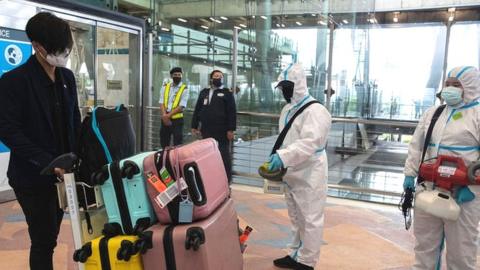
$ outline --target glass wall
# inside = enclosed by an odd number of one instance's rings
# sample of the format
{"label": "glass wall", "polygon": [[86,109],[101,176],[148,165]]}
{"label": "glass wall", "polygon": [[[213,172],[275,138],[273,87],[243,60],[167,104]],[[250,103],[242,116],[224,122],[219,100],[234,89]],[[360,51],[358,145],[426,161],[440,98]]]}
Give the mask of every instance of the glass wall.
{"label": "glass wall", "polygon": [[[476,8],[456,11],[421,9],[440,5],[434,1],[406,4],[395,1],[211,1],[161,1],[152,24],[161,25],[156,28],[154,72],[155,88],[151,108],[153,117],[151,123],[150,147],[158,146],[159,117],[158,112],[158,95],[161,85],[169,80],[168,69],[180,65],[184,70],[184,79],[189,85],[191,92],[187,110],[191,110],[195,103],[200,89],[208,86],[208,72],[218,68],[225,72],[229,87],[234,85],[238,112],[237,130],[233,149],[235,182],[261,186],[264,182],[257,176],[257,168],[266,159],[278,133],[278,115],[285,102],[281,94],[273,89],[281,71],[292,62],[302,62],[306,74],[309,93],[327,107],[334,119],[328,142],[329,175],[330,195],[393,203],[402,190],[401,185],[407,148],[417,121],[425,110],[438,102],[435,96],[442,84],[447,44],[449,43],[448,68],[462,64],[478,66],[480,56],[478,52],[480,29],[478,23],[455,21],[473,15]],[[189,133],[191,111],[186,117],[185,134],[187,141],[193,138]],[[238,31],[238,50],[233,50],[233,31]],[[237,80],[232,82],[234,70],[238,71]],[[442,6],[454,5],[444,0]],[[238,57],[238,63],[233,61],[235,53]],[[449,26],[451,37],[447,40]]]}
{"label": "glass wall", "polygon": [[480,22],[466,22],[464,23],[459,23],[452,25],[449,43],[449,54],[448,59],[447,72],[453,68],[457,66],[473,66],[478,67],[480,63]]}
{"label": "glass wall", "polygon": [[425,109],[433,105],[435,101],[435,94],[440,85],[446,37],[446,27],[441,25],[429,25],[421,26],[400,25],[394,26],[363,28],[342,28],[335,30],[333,58],[332,87],[337,91],[332,100],[332,112],[334,116],[406,120],[418,119]]}

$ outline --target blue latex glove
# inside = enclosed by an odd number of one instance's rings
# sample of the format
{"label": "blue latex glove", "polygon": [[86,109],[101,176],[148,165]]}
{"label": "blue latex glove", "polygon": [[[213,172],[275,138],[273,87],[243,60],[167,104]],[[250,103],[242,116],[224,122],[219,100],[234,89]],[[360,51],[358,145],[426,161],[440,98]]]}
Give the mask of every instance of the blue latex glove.
{"label": "blue latex glove", "polygon": [[405,191],[407,188],[411,188],[414,192],[415,188],[415,177],[411,176],[405,176],[404,182],[403,183],[403,187]]}
{"label": "blue latex glove", "polygon": [[283,167],[283,163],[278,154],[277,153],[275,154],[270,156],[270,158],[268,170],[271,171],[275,171]]}
{"label": "blue latex glove", "polygon": [[459,205],[460,204],[467,202],[472,201],[475,197],[474,193],[466,186],[464,186],[457,191],[456,201]]}

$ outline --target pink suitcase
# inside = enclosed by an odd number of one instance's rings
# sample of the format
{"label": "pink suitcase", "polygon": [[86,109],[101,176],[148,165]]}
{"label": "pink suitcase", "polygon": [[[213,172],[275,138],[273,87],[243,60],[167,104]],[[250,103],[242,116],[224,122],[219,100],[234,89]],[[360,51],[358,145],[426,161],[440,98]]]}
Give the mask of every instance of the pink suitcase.
{"label": "pink suitcase", "polygon": [[237,215],[233,205],[233,201],[229,199],[208,218],[191,224],[173,225],[155,225],[148,230],[153,231],[153,248],[143,255],[144,270],[243,270],[243,257],[241,253],[238,233],[237,220]]}
{"label": "pink suitcase", "polygon": [[[194,205],[193,212],[193,221],[199,220],[207,217],[213,212],[228,198],[229,190],[227,177],[224,165],[218,148],[217,143],[214,139],[209,138],[197,141],[175,148],[166,149],[149,156],[144,159],[144,172],[147,178],[153,174],[159,177],[159,172],[164,165],[169,172],[171,176],[175,176],[175,179],[183,178],[188,186],[188,193]],[[147,183],[147,190],[155,212],[160,223],[163,224],[178,223],[179,204],[181,200],[179,196],[162,209],[154,199],[160,194],[153,186]]]}

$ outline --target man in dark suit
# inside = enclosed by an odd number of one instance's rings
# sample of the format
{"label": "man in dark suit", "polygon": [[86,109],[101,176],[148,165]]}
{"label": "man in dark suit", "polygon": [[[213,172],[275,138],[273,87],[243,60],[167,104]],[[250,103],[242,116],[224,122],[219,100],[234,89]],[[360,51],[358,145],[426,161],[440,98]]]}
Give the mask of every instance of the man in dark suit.
{"label": "man in dark suit", "polygon": [[203,89],[199,94],[192,119],[192,134],[201,134],[203,138],[214,138],[218,143],[228,178],[229,184],[232,179],[232,167],[230,151],[230,143],[234,138],[234,132],[236,129],[236,106],[234,97],[232,93],[229,89],[224,87],[223,74],[220,70],[214,70],[210,75],[210,81],[211,87]]}
{"label": "man in dark suit", "polygon": [[52,257],[64,212],[59,207],[54,183],[63,177],[64,171],[59,168],[55,168],[56,177],[40,175],[40,171],[56,157],[64,153],[74,151],[74,146],[80,125],[80,118],[74,74],[65,67],[73,42],[70,28],[67,22],[49,13],[38,13],[28,21],[26,28],[27,35],[32,43],[35,53],[26,63],[0,77],[0,140],[12,150],[7,175],[25,216],[31,241],[30,269],[53,269]]}

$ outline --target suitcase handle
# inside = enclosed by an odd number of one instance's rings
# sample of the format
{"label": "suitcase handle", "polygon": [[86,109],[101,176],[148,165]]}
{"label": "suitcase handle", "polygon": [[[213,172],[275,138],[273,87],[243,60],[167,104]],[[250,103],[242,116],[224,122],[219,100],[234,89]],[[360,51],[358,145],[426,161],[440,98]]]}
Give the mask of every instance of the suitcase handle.
{"label": "suitcase handle", "polygon": [[190,174],[191,173],[193,179],[192,183],[195,189],[194,191],[196,192],[196,198],[195,196],[197,202],[200,203],[203,201],[203,197],[198,186],[197,180],[196,177],[195,170],[194,168],[190,166],[187,170]]}
{"label": "suitcase handle", "polygon": [[192,227],[188,229],[187,228],[185,244],[185,247],[188,251],[191,247],[195,252],[199,249],[201,245],[205,243],[205,235],[204,230],[200,227]]}

